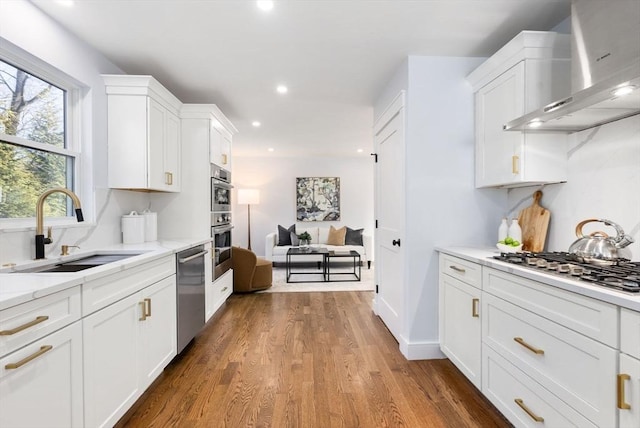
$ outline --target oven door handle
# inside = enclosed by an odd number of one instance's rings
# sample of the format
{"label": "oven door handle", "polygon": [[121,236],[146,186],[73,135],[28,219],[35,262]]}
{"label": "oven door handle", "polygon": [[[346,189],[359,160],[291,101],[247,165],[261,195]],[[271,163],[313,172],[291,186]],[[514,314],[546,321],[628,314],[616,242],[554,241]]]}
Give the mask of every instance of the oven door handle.
{"label": "oven door handle", "polygon": [[200,252],[185,258],[179,258],[178,261],[181,264],[188,262],[194,259],[204,255],[208,253],[208,250],[203,250],[205,251]]}
{"label": "oven door handle", "polygon": [[215,186],[220,187],[226,189],[233,189],[234,186],[228,183],[215,178],[212,178],[212,184]]}
{"label": "oven door handle", "polygon": [[213,232],[217,234],[218,233],[223,233],[231,230],[235,227],[231,225],[228,226],[214,226],[213,228]]}

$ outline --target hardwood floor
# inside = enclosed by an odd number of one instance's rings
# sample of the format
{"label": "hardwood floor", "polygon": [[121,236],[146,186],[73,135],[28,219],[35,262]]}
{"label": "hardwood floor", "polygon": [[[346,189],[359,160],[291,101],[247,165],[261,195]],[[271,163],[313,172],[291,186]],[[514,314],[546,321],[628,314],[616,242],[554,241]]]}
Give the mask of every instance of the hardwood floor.
{"label": "hardwood floor", "polygon": [[372,292],[327,292],[323,293],[269,293],[232,296],[182,354],[177,357],[117,425],[121,427],[280,427],[510,427],[509,423],[497,411],[448,360],[408,361],[399,352],[397,342],[371,310]]}

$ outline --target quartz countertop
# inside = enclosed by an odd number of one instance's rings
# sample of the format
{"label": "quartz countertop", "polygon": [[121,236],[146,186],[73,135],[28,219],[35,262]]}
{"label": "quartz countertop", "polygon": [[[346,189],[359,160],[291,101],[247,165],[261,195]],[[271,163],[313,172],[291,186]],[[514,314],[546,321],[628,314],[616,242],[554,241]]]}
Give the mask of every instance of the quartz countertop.
{"label": "quartz countertop", "polygon": [[437,247],[436,251],[458,257],[465,260],[476,263],[528,279],[538,281],[559,288],[640,312],[640,295],[619,291],[601,286],[593,285],[567,277],[549,274],[543,271],[526,268],[494,259],[493,256],[500,254],[499,250],[490,248],[468,247]]}
{"label": "quartz countertop", "polygon": [[[42,297],[99,278],[182,251],[191,247],[204,244],[212,240],[208,238],[189,238],[148,242],[141,244],[118,244],[84,252],[78,251],[66,256],[62,256],[36,261],[26,261],[15,266],[0,270],[0,310],[4,309]],[[112,254],[137,254],[131,257],[77,272],[63,273],[22,273],[21,270],[34,268],[43,265],[62,263],[82,257],[105,252]]]}

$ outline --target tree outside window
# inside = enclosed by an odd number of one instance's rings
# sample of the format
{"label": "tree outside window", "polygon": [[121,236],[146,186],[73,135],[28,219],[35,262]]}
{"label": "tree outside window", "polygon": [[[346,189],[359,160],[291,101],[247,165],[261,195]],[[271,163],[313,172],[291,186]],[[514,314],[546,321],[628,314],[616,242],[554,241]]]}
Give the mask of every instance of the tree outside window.
{"label": "tree outside window", "polygon": [[[0,218],[22,218],[35,217],[35,207],[38,196],[47,189],[54,187],[72,188],[75,154],[67,149],[65,128],[66,110],[66,91],[0,59]],[[65,195],[52,195],[47,201],[45,212],[47,216],[60,217],[70,215],[70,208]]]}

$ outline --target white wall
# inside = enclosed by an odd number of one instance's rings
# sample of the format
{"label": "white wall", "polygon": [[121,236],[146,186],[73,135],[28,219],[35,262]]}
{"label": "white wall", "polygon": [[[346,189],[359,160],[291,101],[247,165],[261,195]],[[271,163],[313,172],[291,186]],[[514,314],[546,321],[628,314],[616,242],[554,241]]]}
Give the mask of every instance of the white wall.
{"label": "white wall", "polygon": [[[47,255],[59,253],[61,244],[81,245],[83,250],[100,247],[121,241],[120,216],[129,210],[144,208],[148,205],[148,195],[141,193],[107,189],[107,116],[105,89],[100,73],[123,73],[119,68],[49,18],[31,3],[23,0],[0,1],[0,14],[3,18],[0,27],[0,49],[18,53],[36,63],[45,63],[58,69],[85,87],[82,112],[83,170],[78,182],[82,189],[80,195],[87,222],[68,228],[54,226],[54,244],[47,245]],[[32,228],[7,228],[5,224],[0,229],[0,264],[24,261],[34,257],[35,220]]]}
{"label": "white wall", "polygon": [[[339,227],[345,225],[354,228],[364,228],[366,234],[373,236],[374,219],[373,204],[373,161],[368,151],[359,156],[347,158],[317,157],[234,157],[232,174],[234,189],[233,195],[235,200],[238,188],[255,188],[260,190],[260,205],[251,206],[251,238],[253,251],[260,256],[264,255],[265,236],[271,232],[275,232],[278,224],[288,227],[295,222],[299,226]],[[295,200],[296,184],[296,177],[340,177],[341,213],[341,220],[337,222],[296,222],[296,204]],[[234,245],[247,247],[247,205],[237,205],[234,199],[234,227],[233,237]]]}
{"label": "white wall", "polygon": [[[551,217],[546,248],[551,251],[567,251],[572,242],[577,239],[574,232],[576,226],[580,221],[590,218],[605,218],[618,224],[637,241],[628,247],[632,252],[632,259],[636,261],[640,260],[640,114],[629,118],[591,129],[569,135],[568,168],[568,178],[566,183],[544,186],[541,205],[551,211]],[[508,212],[514,215],[532,203],[531,195],[537,188],[510,189],[508,196]],[[589,233],[598,230],[613,234],[615,230],[600,223],[586,225],[584,231]]]}
{"label": "white wall", "polygon": [[[395,74],[376,102],[374,116],[379,117],[391,96],[401,89],[407,89],[406,167],[405,260],[404,306],[406,310],[400,347],[405,356],[412,359],[428,358],[439,355],[438,332],[438,256],[434,247],[457,245],[492,245],[502,212],[506,203],[506,190],[485,189],[477,191],[474,187],[474,159],[473,92],[465,77],[483,61],[478,58],[418,57],[410,56],[407,64],[401,64],[399,74]],[[407,72],[407,79],[401,76]]]}

